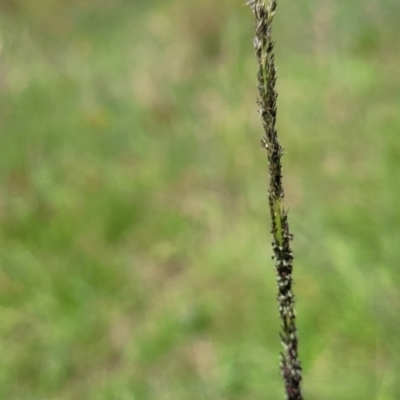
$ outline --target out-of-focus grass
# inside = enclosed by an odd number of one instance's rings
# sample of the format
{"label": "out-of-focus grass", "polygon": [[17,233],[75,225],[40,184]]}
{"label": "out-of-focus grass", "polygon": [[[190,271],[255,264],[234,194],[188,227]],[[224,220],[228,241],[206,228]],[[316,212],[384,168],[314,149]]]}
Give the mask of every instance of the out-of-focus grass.
{"label": "out-of-focus grass", "polygon": [[[9,1],[1,4],[0,113],[0,398],[28,400],[60,399],[182,400],[193,399],[273,399],[283,396],[278,370],[279,330],[275,300],[275,282],[270,246],[265,155],[259,145],[261,126],[256,114],[255,61],[252,48],[252,15],[239,1],[84,1]],[[339,5],[332,1],[281,3],[275,26],[279,72],[279,130],[287,155],[284,159],[284,179],[294,239],[297,306],[305,397],[310,400],[399,399],[400,391],[395,375],[400,366],[398,317],[400,303],[398,261],[400,257],[399,155],[400,103],[398,1],[352,0]]]}

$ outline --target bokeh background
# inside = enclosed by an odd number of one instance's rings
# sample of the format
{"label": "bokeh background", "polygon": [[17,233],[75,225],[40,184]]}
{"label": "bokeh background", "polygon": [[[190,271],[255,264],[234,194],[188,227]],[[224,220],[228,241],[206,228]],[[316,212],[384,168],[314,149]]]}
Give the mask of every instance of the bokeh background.
{"label": "bokeh background", "polygon": [[[261,126],[256,109],[256,62],[252,48],[253,16],[242,0],[145,0],[1,0],[0,9],[0,398],[7,400],[258,400],[284,398],[278,366],[279,342],[275,279],[270,246],[266,153],[260,148]],[[322,0],[280,1],[274,27],[278,73],[278,129],[286,154],[283,160],[287,207],[294,237],[295,273],[300,352],[304,370],[304,391],[306,400],[399,400],[400,386],[397,377],[400,366],[400,200],[400,24],[399,0]]]}

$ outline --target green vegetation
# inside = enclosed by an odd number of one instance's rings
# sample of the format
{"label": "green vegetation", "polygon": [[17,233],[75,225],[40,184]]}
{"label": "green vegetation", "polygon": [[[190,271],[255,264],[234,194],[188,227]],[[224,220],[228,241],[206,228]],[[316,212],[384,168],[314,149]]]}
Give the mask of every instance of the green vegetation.
{"label": "green vegetation", "polygon": [[[270,400],[284,397],[278,368],[280,346],[275,277],[270,244],[266,155],[259,143],[262,131],[256,111],[255,62],[252,45],[253,17],[243,1],[167,1],[88,0],[84,2],[53,0],[9,0],[0,3],[0,400]],[[400,167],[400,53],[398,49],[400,3],[396,0],[352,0],[340,2],[282,2],[274,21],[278,74],[278,131],[287,156],[283,157],[286,204],[294,237],[296,307],[306,400],[399,400],[397,373],[400,369],[399,313]]]}

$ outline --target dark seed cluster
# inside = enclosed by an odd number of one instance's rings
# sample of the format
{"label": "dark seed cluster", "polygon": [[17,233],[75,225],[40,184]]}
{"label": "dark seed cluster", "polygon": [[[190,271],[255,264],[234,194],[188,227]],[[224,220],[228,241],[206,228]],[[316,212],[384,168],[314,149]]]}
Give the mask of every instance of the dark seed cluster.
{"label": "dark seed cluster", "polygon": [[281,340],[283,348],[281,355],[280,367],[285,385],[286,400],[303,400],[301,392],[301,367],[298,354],[298,343],[294,308],[295,300],[292,290],[292,275],[293,255],[290,248],[290,242],[293,237],[289,230],[287,214],[283,208],[284,191],[282,185],[282,171],[281,158],[283,154],[283,150],[279,143],[276,129],[277,103],[277,94],[275,89],[276,79],[276,72],[273,49],[274,45],[271,36],[271,26],[277,4],[276,0],[269,0],[267,8],[262,0],[251,0],[247,2],[255,16],[256,28],[256,34],[253,42],[258,63],[258,83],[259,97],[257,102],[265,134],[261,141],[261,146],[267,150],[270,182],[268,192],[269,204],[271,215],[273,240],[272,244],[277,278],[279,311],[281,322]]}

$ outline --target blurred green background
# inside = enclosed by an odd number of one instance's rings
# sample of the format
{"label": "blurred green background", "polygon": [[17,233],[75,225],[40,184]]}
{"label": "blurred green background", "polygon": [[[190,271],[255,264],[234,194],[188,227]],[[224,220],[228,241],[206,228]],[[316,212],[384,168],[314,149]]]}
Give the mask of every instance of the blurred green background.
{"label": "blurred green background", "polygon": [[[284,398],[278,366],[279,342],[275,279],[270,246],[266,153],[259,147],[262,130],[256,109],[256,61],[252,48],[253,16],[242,0],[146,0],[1,0],[0,9],[0,399],[11,400],[258,400]],[[295,273],[300,352],[304,370],[304,392],[306,400],[399,400],[400,384],[396,378],[400,367],[400,200],[400,49],[399,0],[308,0],[279,2],[274,28],[278,74],[278,129],[286,154],[283,160],[287,207],[294,237]]]}

